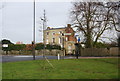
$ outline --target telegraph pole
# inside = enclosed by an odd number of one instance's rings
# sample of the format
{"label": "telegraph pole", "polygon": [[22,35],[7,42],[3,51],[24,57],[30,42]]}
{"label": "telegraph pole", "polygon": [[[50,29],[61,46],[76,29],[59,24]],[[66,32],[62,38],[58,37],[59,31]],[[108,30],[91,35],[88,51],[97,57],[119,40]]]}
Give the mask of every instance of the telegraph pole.
{"label": "telegraph pole", "polygon": [[46,58],[45,53],[45,41],[44,34],[45,36],[44,31],[45,29],[46,31],[47,23],[46,13],[44,9],[43,19],[42,17],[41,19],[43,22],[43,41],[44,45],[43,52],[43,58],[48,62],[53,69],[55,67],[51,64],[53,63],[50,63],[50,61]]}
{"label": "telegraph pole", "polygon": [[32,43],[33,51],[32,52],[33,56],[33,60],[35,60],[35,0],[34,0],[33,5],[33,39]]}
{"label": "telegraph pole", "polygon": [[46,28],[47,22],[45,21],[47,21],[46,17],[46,13],[44,9],[43,19],[42,17],[41,19],[43,22],[43,41],[44,45],[43,52],[43,58],[45,58],[45,40],[44,35],[44,31]]}

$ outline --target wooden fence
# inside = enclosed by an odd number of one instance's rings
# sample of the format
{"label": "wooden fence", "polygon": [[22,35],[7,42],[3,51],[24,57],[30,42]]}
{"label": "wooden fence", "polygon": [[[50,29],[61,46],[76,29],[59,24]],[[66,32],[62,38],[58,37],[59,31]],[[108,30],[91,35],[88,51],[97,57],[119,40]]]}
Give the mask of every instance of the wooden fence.
{"label": "wooden fence", "polygon": [[113,48],[108,49],[106,48],[87,48],[81,49],[81,56],[120,56],[120,52],[119,48],[115,47]]}

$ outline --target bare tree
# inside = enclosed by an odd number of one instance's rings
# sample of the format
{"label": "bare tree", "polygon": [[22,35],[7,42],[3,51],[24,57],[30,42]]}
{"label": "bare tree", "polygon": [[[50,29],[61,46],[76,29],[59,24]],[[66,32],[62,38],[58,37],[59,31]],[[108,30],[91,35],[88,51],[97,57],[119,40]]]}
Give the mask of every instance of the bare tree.
{"label": "bare tree", "polygon": [[117,17],[116,19],[116,15],[112,7],[110,6],[114,4],[109,4],[109,5],[102,2],[74,2],[73,4],[73,8],[71,12],[72,20],[74,26],[77,27],[77,30],[82,32],[86,40],[86,47],[89,48],[90,48],[94,46],[94,48],[97,42],[101,37],[104,32],[105,34],[105,31],[111,30],[115,27],[116,30],[118,30],[116,26],[117,22],[116,24]]}
{"label": "bare tree", "polygon": [[113,2],[115,3],[111,2],[106,3],[110,6],[114,13],[113,14],[112,19],[114,26],[115,30],[118,32],[120,32],[120,1],[118,2]]}

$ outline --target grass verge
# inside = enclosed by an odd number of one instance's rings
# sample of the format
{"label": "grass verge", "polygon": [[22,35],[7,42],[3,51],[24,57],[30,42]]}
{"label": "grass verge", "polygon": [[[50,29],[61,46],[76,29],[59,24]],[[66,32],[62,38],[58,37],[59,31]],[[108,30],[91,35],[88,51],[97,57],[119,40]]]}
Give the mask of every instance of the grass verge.
{"label": "grass verge", "polygon": [[27,61],[15,62],[11,62],[3,63],[2,66],[2,78],[5,79],[116,79],[120,78],[118,76],[118,59],[116,58],[101,58],[97,59],[70,59],[56,60],[49,60],[53,65],[56,68],[52,68],[47,62],[48,61],[43,60]]}

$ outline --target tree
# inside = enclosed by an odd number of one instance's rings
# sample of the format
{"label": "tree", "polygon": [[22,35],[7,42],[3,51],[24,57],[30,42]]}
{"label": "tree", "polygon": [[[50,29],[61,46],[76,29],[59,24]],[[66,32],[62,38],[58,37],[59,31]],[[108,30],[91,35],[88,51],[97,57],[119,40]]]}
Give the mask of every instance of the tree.
{"label": "tree", "polygon": [[2,45],[7,44],[8,44],[8,47],[2,47],[2,50],[5,51],[6,51],[6,55],[7,55],[9,50],[10,52],[12,48],[11,47],[13,44],[10,40],[4,39],[0,42],[2,42]]}
{"label": "tree", "polygon": [[[120,22],[119,24],[120,20],[120,1],[118,2],[114,2],[114,3],[112,2],[108,2],[107,4],[110,8],[111,6],[111,10],[112,9],[114,13],[113,12],[114,16],[113,18],[112,16],[114,26],[116,31],[120,32]],[[116,25],[117,23],[117,27]],[[115,20],[115,18],[116,18],[116,19]]]}
{"label": "tree", "polygon": [[[96,44],[101,37],[102,39],[102,36],[106,31],[110,30],[110,31],[114,28],[116,28],[116,24],[117,25],[115,21],[117,21],[116,15],[111,5],[114,5],[109,3],[106,3],[108,4],[101,2],[74,2],[73,4],[73,8],[71,12],[72,20],[74,28],[75,27],[77,27],[77,31],[82,32],[82,35],[83,33],[85,40],[87,49],[88,48],[90,48],[94,46],[94,48]],[[103,38],[107,38],[108,37],[103,37]],[[118,10],[119,9],[115,10],[118,11]]]}
{"label": "tree", "polygon": [[13,44],[10,40],[4,39],[2,40],[2,44]]}

